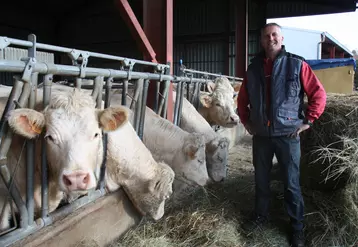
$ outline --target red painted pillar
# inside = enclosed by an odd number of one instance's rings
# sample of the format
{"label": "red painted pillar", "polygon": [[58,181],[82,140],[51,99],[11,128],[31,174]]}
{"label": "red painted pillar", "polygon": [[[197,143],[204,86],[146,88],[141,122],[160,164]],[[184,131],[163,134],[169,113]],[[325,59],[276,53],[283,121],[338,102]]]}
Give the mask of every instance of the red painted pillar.
{"label": "red painted pillar", "polygon": [[244,77],[247,67],[248,42],[248,0],[243,0],[241,1],[236,1],[236,33],[235,37],[236,41],[236,46],[235,67],[235,75],[238,77]]}
{"label": "red painted pillar", "polygon": [[344,58],[345,53],[344,52],[340,52],[339,58],[340,56],[340,58]]}
{"label": "red painted pillar", "polygon": [[135,15],[132,9],[127,0],[116,0],[115,3],[118,8],[121,15],[126,24],[130,30],[131,33],[140,48],[146,59],[152,62],[157,62],[156,58],[156,54],[153,49],[149,41]]}
{"label": "red painted pillar", "polygon": [[[159,63],[165,64],[169,62],[171,66],[171,70],[170,72],[172,75],[173,57],[173,0],[143,0],[143,28],[146,35],[153,48],[156,53],[156,58]],[[168,103],[167,118],[171,121],[173,121],[173,93],[172,95],[173,87],[171,83],[169,90]],[[155,97],[155,83],[150,83],[148,95],[147,105],[152,108]],[[145,61],[151,58],[144,56]]]}
{"label": "red painted pillar", "polygon": [[330,58],[332,59],[335,58],[335,45],[334,47],[333,45],[329,47]]}

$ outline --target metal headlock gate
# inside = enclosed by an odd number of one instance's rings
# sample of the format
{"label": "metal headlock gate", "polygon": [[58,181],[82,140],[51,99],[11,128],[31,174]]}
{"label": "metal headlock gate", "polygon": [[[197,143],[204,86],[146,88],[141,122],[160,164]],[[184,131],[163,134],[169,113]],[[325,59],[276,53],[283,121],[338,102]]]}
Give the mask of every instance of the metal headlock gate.
{"label": "metal headlock gate", "polygon": [[[27,41],[0,36],[0,72],[7,72],[16,73],[13,77],[13,85],[0,121],[1,134],[0,157],[0,174],[5,185],[10,199],[17,207],[19,222],[13,217],[14,227],[0,234],[0,246],[7,246],[63,218],[83,206],[101,197],[106,193],[104,189],[105,184],[104,177],[106,162],[105,157],[101,168],[100,177],[97,188],[89,191],[87,195],[81,197],[66,205],[60,207],[49,213],[48,204],[48,171],[45,145],[42,145],[41,178],[41,212],[35,220],[34,203],[34,176],[35,154],[35,140],[26,140],[23,147],[26,145],[26,191],[21,192],[14,183],[15,169],[14,174],[10,174],[7,161],[7,154],[10,148],[13,134],[6,120],[6,116],[9,111],[18,108],[35,108],[38,88],[43,87],[43,95],[42,108],[47,107],[51,98],[51,88],[54,83],[54,76],[67,76],[75,78],[73,85],[67,85],[72,87],[92,89],[92,96],[96,101],[96,107],[101,109],[104,89],[104,107],[110,107],[110,93],[112,89],[122,88],[122,105],[127,105],[128,87],[134,87],[134,94],[130,108],[135,110],[135,118],[134,127],[138,135],[142,140],[144,129],[145,108],[146,106],[149,83],[156,83],[156,93],[154,111],[164,117],[166,116],[168,101],[168,93],[170,82],[175,83],[177,91],[174,109],[174,124],[179,124],[183,94],[186,85],[193,83],[195,88],[193,95],[197,95],[201,85],[206,83],[208,79],[184,75],[176,76],[169,74],[170,64],[162,64],[110,55],[38,43],[34,34],[30,34]],[[38,50],[68,54],[72,61],[72,65],[67,65],[37,61],[36,56]],[[98,58],[118,61],[120,69],[112,69],[92,67],[87,66],[90,58]],[[27,49],[27,57],[20,59],[4,59],[5,49],[11,46],[21,47]],[[135,65],[139,65],[152,67],[154,72],[142,72],[134,70]],[[93,79],[94,83],[89,86],[82,85],[82,79]],[[103,134],[104,154],[106,154],[107,135]],[[164,92],[159,92],[160,83],[164,83]],[[39,76],[43,76],[44,82],[38,85]],[[0,209],[2,218],[4,209]],[[13,216],[15,211],[11,205]],[[40,140],[45,140],[42,134]]]}

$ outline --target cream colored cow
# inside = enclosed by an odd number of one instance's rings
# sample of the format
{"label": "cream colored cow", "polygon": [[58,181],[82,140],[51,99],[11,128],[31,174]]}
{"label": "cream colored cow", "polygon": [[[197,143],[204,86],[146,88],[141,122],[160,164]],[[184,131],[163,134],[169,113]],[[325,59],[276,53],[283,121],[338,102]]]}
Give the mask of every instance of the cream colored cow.
{"label": "cream colored cow", "polygon": [[[183,97],[182,113],[180,123],[180,128],[190,133],[199,133],[205,137],[206,149],[206,162],[209,176],[213,181],[218,182],[223,180],[227,175],[227,167],[228,151],[229,141],[226,137],[222,137],[217,134],[203,117],[187,99]],[[175,102],[176,93],[174,93],[173,101]]]}
{"label": "cream colored cow", "polygon": [[[202,186],[206,185],[209,179],[206,163],[205,154],[205,138],[201,134],[193,133],[189,133],[183,130],[166,119],[161,117],[148,107],[146,107],[144,126],[144,130],[143,141],[146,146],[151,152],[155,160],[164,162],[171,166],[175,173],[175,186],[182,183],[195,184]],[[121,94],[113,94],[111,98],[111,105],[116,106],[120,105],[122,96]],[[130,122],[134,124],[134,113],[131,112]],[[127,96],[128,106],[131,102],[131,99]],[[173,188],[178,188],[182,186],[176,186]]]}
{"label": "cream colored cow", "polygon": [[[128,109],[124,107],[116,107],[99,110],[95,108],[95,103],[89,94],[75,89],[71,91],[53,92],[49,106],[41,112],[30,109],[22,108],[11,111],[8,118],[9,126],[17,133],[16,138],[35,139],[44,131],[47,151],[47,159],[49,166],[49,182],[54,184],[54,188],[50,190],[50,201],[53,196],[57,199],[52,209],[56,208],[61,199],[62,193],[85,193],[97,185],[99,174],[99,169],[103,159],[102,130],[108,133],[107,168],[105,176],[108,190],[113,191],[122,186],[138,210],[144,214],[149,214],[153,219],[158,220],[163,216],[165,202],[172,193],[172,185],[174,178],[174,172],[169,166],[161,162],[156,162],[149,151],[140,140],[128,120]],[[39,159],[40,155],[38,153],[35,172],[35,201],[38,209],[41,204],[41,197],[36,195],[36,191],[40,192],[41,188],[40,181]],[[10,160],[9,164],[16,164],[16,159],[19,155],[20,146],[17,142],[13,142],[13,146],[10,150],[8,156]],[[24,188],[25,178],[24,174],[26,170],[23,166],[25,163],[23,159],[21,162],[23,168],[18,170],[16,181],[20,188]],[[6,227],[6,222],[2,222],[2,228]],[[26,191],[22,190],[23,196]]]}
{"label": "cream colored cow", "polygon": [[[226,77],[219,77],[215,79],[214,83],[209,83],[208,88],[209,92],[201,92],[199,97],[201,104],[198,109],[198,111],[211,126],[216,125],[228,128],[234,127],[240,123],[239,117],[234,110],[236,109],[234,100],[235,94],[234,88]],[[182,110],[185,111],[185,109]]]}

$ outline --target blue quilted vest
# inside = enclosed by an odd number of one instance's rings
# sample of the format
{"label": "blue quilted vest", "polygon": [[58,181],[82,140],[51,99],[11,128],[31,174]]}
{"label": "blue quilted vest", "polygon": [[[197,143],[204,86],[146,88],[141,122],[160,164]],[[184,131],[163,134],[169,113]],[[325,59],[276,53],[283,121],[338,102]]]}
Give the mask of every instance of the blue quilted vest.
{"label": "blue quilted vest", "polygon": [[304,92],[300,80],[300,74],[303,58],[291,53],[286,52],[283,45],[282,50],[273,63],[273,68],[271,76],[271,88],[270,93],[271,99],[270,106],[266,106],[266,95],[267,87],[264,72],[264,53],[261,53],[253,59],[247,70],[247,88],[250,104],[250,112],[249,119],[254,132],[259,136],[280,136],[287,135],[295,131],[300,124],[302,124],[304,116],[303,107],[303,100]]}

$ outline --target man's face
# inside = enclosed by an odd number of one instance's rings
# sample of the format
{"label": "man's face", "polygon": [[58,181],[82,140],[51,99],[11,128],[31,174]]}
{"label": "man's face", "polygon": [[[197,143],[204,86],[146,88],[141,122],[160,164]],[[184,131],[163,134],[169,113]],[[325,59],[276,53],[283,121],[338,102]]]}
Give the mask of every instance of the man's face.
{"label": "man's face", "polygon": [[284,37],[282,36],[280,28],[276,26],[267,26],[262,32],[261,40],[261,44],[266,53],[271,53],[280,50]]}

